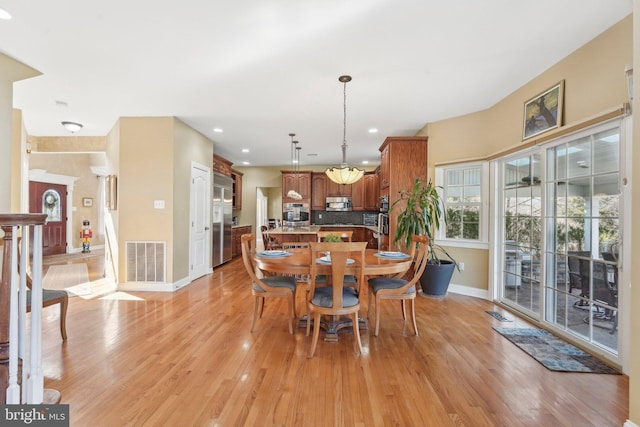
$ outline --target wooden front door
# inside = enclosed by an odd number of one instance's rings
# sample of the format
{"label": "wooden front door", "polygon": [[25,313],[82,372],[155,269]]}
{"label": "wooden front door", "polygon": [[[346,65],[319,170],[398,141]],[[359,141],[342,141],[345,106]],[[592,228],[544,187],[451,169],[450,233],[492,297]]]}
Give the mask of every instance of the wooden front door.
{"label": "wooden front door", "polygon": [[43,227],[43,234],[42,239],[44,256],[66,253],[66,224],[67,220],[66,203],[66,185],[61,185],[30,181],[29,188],[29,213],[48,213],[48,218],[46,223]]}

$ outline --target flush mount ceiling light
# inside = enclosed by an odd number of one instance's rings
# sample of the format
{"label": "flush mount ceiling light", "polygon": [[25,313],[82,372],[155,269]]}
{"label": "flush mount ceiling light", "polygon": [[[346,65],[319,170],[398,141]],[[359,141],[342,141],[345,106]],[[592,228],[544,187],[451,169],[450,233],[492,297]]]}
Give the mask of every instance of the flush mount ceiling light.
{"label": "flush mount ceiling light", "polygon": [[363,177],[364,173],[364,170],[349,167],[347,162],[346,121],[346,84],[352,79],[351,76],[345,75],[339,77],[339,81],[343,83],[344,87],[343,91],[344,95],[344,109],[343,130],[342,157],[342,163],[340,167],[335,167],[329,168],[324,172],[330,180],[338,184],[353,184]]}
{"label": "flush mount ceiling light", "polygon": [[83,128],[83,125],[79,123],[75,122],[67,121],[62,121],[61,123],[65,129],[66,129],[72,133],[75,133],[79,131]]}

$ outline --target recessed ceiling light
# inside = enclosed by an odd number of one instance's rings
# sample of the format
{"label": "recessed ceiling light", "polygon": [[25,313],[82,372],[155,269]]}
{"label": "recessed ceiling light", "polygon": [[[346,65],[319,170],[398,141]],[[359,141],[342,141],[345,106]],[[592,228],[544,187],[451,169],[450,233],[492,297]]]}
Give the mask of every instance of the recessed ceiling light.
{"label": "recessed ceiling light", "polygon": [[378,131],[378,129],[376,128],[371,128],[367,131],[370,133],[377,133]]}
{"label": "recessed ceiling light", "polygon": [[363,159],[362,164],[369,164],[369,161],[368,160],[364,160]]}
{"label": "recessed ceiling light", "polygon": [[0,9],[0,19],[7,20],[8,20],[12,19],[12,15],[7,11],[1,8]]}
{"label": "recessed ceiling light", "polygon": [[217,133],[221,133],[224,131],[220,128],[215,128],[214,127],[213,132]]}
{"label": "recessed ceiling light", "polygon": [[242,164],[244,165],[248,165],[251,163],[247,161],[243,161]]}
{"label": "recessed ceiling light", "polygon": [[245,148],[243,148],[242,151],[244,153],[249,153],[249,149]]}

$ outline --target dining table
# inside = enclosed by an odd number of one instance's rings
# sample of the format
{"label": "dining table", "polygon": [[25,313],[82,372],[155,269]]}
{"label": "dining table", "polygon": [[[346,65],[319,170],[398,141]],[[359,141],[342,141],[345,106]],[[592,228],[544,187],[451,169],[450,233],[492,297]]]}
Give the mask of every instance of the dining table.
{"label": "dining table", "polygon": [[[255,252],[254,257],[256,267],[266,274],[292,275],[298,277],[309,277],[311,268],[311,248],[292,248],[288,250]],[[365,282],[372,277],[404,275],[412,265],[412,259],[409,255],[398,252],[380,251],[376,249],[365,249],[364,270]],[[331,316],[331,319],[323,319],[321,326],[325,331],[325,341],[334,342],[338,341],[338,332],[343,329],[351,327],[351,320],[347,317]],[[331,267],[330,263],[318,262],[316,270],[318,274],[331,275]],[[346,266],[345,274],[354,274],[356,269],[361,266],[355,262]],[[307,315],[299,317],[298,327],[306,327]],[[365,318],[359,318],[360,329],[367,330],[367,324]],[[360,289],[361,293],[367,289]]]}

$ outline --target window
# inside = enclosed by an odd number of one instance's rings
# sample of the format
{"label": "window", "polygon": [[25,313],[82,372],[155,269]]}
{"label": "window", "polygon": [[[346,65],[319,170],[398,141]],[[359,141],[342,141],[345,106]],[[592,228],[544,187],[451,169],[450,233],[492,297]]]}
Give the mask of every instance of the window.
{"label": "window", "polygon": [[486,224],[486,192],[485,188],[487,180],[488,168],[487,163],[470,163],[436,168],[436,184],[442,187],[442,192],[447,218],[446,227],[439,231],[438,239],[454,242],[461,242],[478,243],[487,241]]}

